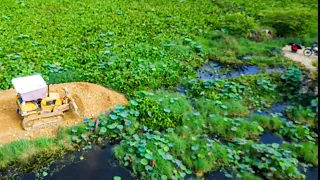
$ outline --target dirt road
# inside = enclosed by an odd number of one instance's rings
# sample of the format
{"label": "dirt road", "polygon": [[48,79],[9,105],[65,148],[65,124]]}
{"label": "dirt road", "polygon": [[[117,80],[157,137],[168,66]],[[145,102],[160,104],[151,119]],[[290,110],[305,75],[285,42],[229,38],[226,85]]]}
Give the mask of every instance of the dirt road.
{"label": "dirt road", "polygon": [[310,57],[304,56],[303,52],[304,50],[304,46],[303,49],[298,49],[297,53],[292,53],[291,50],[290,46],[286,45],[288,46],[283,47],[282,52],[283,50],[284,56],[285,56],[296,62],[300,63],[305,66],[305,67],[311,71],[315,71],[318,69],[312,65],[313,60],[314,61],[318,61],[318,56],[312,55]]}
{"label": "dirt road", "polygon": [[31,131],[26,131],[22,129],[21,123],[21,119],[16,112],[16,108],[15,99],[16,93],[14,89],[0,91],[0,145],[8,143],[15,140],[22,139],[31,139],[42,136],[55,136],[57,132],[59,126],[71,126],[80,122],[86,117],[94,117],[107,110],[108,107],[113,107],[117,104],[127,105],[127,101],[124,95],[118,93],[98,85],[93,84],[89,83],[77,82],[75,83],[68,83],[52,85],[50,87],[50,92],[56,91],[58,89],[65,87],[67,87],[75,100],[76,104],[78,105],[78,109],[80,117],[75,114],[71,108],[65,115],[65,120],[53,126],[37,130]]}

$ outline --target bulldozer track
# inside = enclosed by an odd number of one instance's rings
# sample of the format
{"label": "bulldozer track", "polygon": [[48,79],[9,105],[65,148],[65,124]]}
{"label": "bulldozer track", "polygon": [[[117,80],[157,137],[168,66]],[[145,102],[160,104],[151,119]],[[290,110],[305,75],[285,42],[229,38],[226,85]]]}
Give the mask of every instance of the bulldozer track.
{"label": "bulldozer track", "polygon": [[57,124],[57,123],[62,121],[64,120],[64,116],[63,112],[58,111],[56,112],[48,113],[37,115],[26,117],[23,120],[22,125],[25,130],[36,130],[41,128],[46,127]]}

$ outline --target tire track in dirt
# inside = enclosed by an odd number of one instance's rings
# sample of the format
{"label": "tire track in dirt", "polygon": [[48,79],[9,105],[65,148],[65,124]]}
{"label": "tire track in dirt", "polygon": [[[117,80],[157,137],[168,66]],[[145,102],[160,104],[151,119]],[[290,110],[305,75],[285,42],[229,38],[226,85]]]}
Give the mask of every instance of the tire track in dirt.
{"label": "tire track in dirt", "polygon": [[78,109],[80,117],[74,113],[72,108],[65,114],[65,118],[63,122],[58,123],[54,126],[52,126],[41,129],[30,131],[24,131],[21,125],[22,118],[16,113],[16,104],[15,100],[16,96],[16,91],[13,89],[8,90],[0,91],[0,145],[8,143],[20,139],[33,139],[42,136],[50,136],[48,137],[56,136],[57,132],[59,126],[71,126],[80,122],[86,117],[96,117],[101,113],[105,111],[110,107],[113,107],[117,104],[127,105],[127,101],[124,95],[111,90],[99,85],[89,83],[81,82],[75,82],[73,83],[66,83],[60,84],[50,85],[50,92],[54,92],[60,88],[67,87],[75,100],[76,104],[78,105]]}

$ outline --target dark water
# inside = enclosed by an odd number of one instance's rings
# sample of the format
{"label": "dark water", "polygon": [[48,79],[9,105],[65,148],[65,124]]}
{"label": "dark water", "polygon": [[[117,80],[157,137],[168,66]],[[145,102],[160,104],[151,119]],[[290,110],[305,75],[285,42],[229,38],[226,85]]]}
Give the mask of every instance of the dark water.
{"label": "dark water", "polygon": [[[118,165],[112,154],[112,146],[109,145],[104,149],[97,147],[83,154],[85,160],[79,160],[80,156],[76,155],[75,162],[68,164],[63,168],[59,171],[54,173],[50,176],[51,171],[53,171],[60,163],[53,164],[50,168],[49,175],[43,179],[58,180],[88,180],[92,179],[97,180],[113,180],[113,176],[118,176],[125,180],[129,180],[134,179],[130,174],[128,170]],[[25,180],[31,180],[35,179],[35,173],[25,175],[23,178]]]}
{"label": "dark water", "polygon": [[[232,70],[231,72],[223,72],[221,71],[223,67],[223,66],[218,63],[213,61],[210,61],[207,63],[198,70],[198,79],[201,80],[205,80],[224,79],[233,78],[238,77],[242,75],[251,75],[264,72],[261,70],[260,70],[258,66],[242,66],[241,68]],[[266,73],[279,72],[283,72],[284,70],[283,68],[279,67],[275,68],[269,68],[265,70]]]}
{"label": "dark water", "polygon": [[264,132],[261,136],[259,141],[264,144],[270,144],[274,143],[281,144],[285,141],[282,138],[269,131],[265,131],[267,132]]}
{"label": "dark water", "polygon": [[279,113],[283,114],[286,108],[287,107],[291,105],[293,103],[291,102],[279,102],[281,103],[276,103],[271,106],[271,107],[264,110],[260,112],[255,112],[255,114],[268,115],[270,115],[271,113],[275,114],[276,113],[280,114]]}
{"label": "dark water", "polygon": [[180,83],[177,87],[179,93],[184,94],[186,94],[187,91]]}
{"label": "dark water", "polygon": [[310,167],[312,168],[308,168],[306,174],[305,172],[306,176],[306,180],[318,180],[318,167]]}
{"label": "dark water", "polygon": [[224,173],[219,171],[214,171],[210,173],[205,176],[204,178],[208,180],[228,180],[231,178],[226,177]]}

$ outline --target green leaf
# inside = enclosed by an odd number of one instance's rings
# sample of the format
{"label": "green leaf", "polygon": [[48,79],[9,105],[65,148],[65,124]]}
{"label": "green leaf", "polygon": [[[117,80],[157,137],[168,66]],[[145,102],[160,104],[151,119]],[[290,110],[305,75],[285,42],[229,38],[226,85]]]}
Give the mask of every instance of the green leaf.
{"label": "green leaf", "polygon": [[161,155],[165,155],[165,151],[162,149],[158,149],[158,153]]}
{"label": "green leaf", "polygon": [[153,167],[149,165],[146,165],[145,168],[148,172],[149,171],[153,170]]}
{"label": "green leaf", "polygon": [[120,115],[121,117],[126,118],[128,115],[127,111],[123,111],[125,112],[121,112]]}
{"label": "green leaf", "polygon": [[43,177],[46,177],[48,174],[45,170],[42,174]]}
{"label": "green leaf", "polygon": [[199,146],[192,146],[191,149],[193,151],[197,151],[199,148]]}
{"label": "green leaf", "polygon": [[227,109],[227,106],[223,105],[219,106],[223,109]]}
{"label": "green leaf", "polygon": [[198,116],[201,114],[198,112],[194,112],[193,115]]}
{"label": "green leaf", "polygon": [[130,126],[132,123],[130,120],[126,120],[125,123],[126,126]]}
{"label": "green leaf", "polygon": [[166,175],[162,175],[161,178],[161,180],[167,180],[168,179]]}
{"label": "green leaf", "polygon": [[100,129],[100,133],[104,133],[102,134],[106,133],[107,129],[105,127],[101,127]]}
{"label": "green leaf", "polygon": [[109,117],[113,120],[119,119],[118,118],[118,116],[113,114],[110,114]]}
{"label": "green leaf", "polygon": [[88,124],[90,127],[94,127],[95,126],[95,122],[89,122]]}
{"label": "green leaf", "polygon": [[151,160],[153,159],[153,155],[148,153],[146,155],[145,153],[145,158]]}
{"label": "green leaf", "polygon": [[166,154],[165,157],[166,160],[172,160],[173,158],[173,156],[169,154]]}
{"label": "green leaf", "polygon": [[115,129],[116,127],[116,125],[112,124],[110,125],[108,125],[107,128],[111,129]]}
{"label": "green leaf", "polygon": [[137,106],[138,105],[137,101],[134,100],[130,100],[130,104],[135,105],[133,106]]}
{"label": "green leaf", "polygon": [[77,129],[72,128],[72,132],[75,133],[77,132]]}
{"label": "green leaf", "polygon": [[121,177],[119,176],[115,176],[114,175],[113,180],[121,180]]}
{"label": "green leaf", "polygon": [[140,146],[138,150],[140,151],[138,152],[145,152],[146,151],[146,147],[142,146]]}
{"label": "green leaf", "polygon": [[123,125],[117,125],[117,127],[120,131],[121,130],[123,129]]}
{"label": "green leaf", "polygon": [[85,123],[87,123],[91,120],[88,118],[84,118],[83,121]]}
{"label": "green leaf", "polygon": [[169,151],[169,147],[167,146],[165,146],[163,147],[164,151],[168,152]]}
{"label": "green leaf", "polygon": [[262,132],[265,130],[260,126],[257,126],[258,130]]}
{"label": "green leaf", "polygon": [[148,160],[144,158],[142,159],[141,159],[140,163],[143,165],[147,165],[148,164]]}

